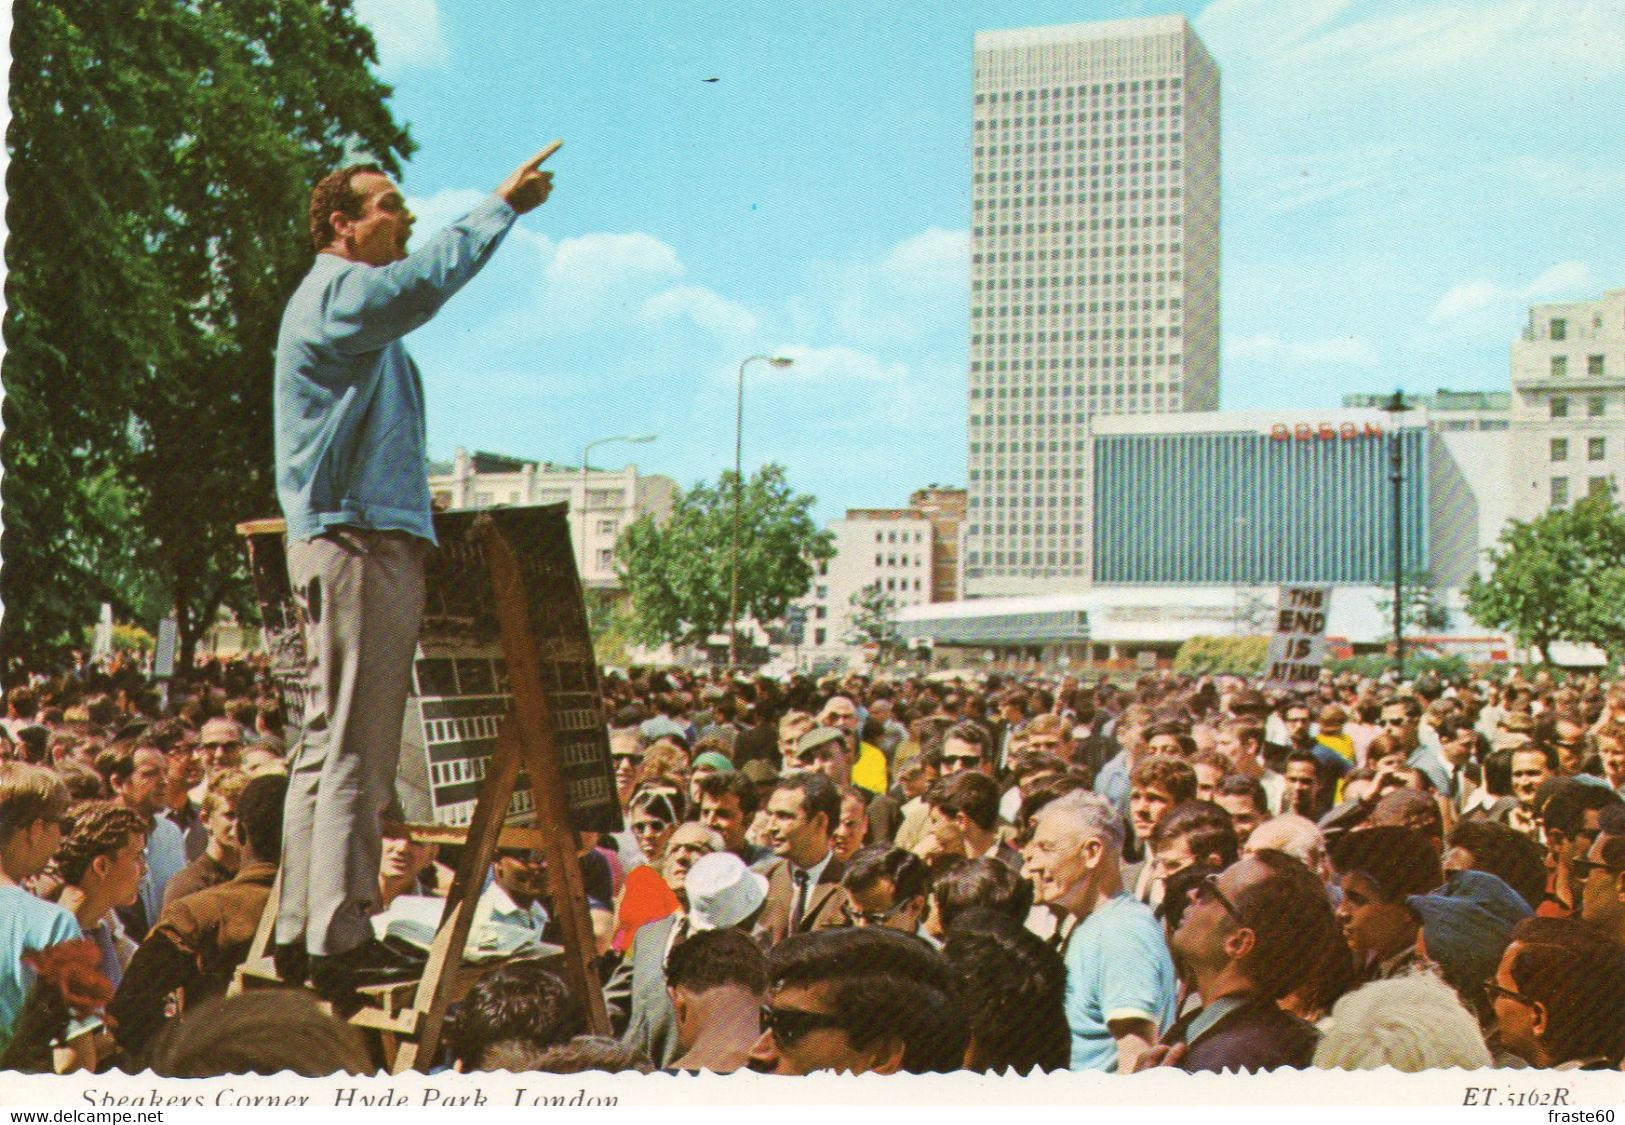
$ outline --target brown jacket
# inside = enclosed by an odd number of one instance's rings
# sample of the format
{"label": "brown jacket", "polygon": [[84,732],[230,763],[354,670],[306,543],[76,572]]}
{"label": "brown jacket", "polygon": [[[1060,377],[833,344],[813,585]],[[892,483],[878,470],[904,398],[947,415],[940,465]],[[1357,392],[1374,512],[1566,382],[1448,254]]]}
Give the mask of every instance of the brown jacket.
{"label": "brown jacket", "polygon": [[[841,909],[849,900],[840,884],[845,867],[837,857],[831,856],[817,884],[812,887],[796,933],[805,933],[820,929],[843,926],[847,921]],[[788,936],[791,899],[794,887],[789,861],[780,858],[763,871],[769,883],[762,915],[755,929],[755,936],[770,948]]]}
{"label": "brown jacket", "polygon": [[115,1037],[131,1056],[138,1059],[151,1038],[164,1024],[167,996],[179,988],[186,1007],[194,1007],[205,998],[223,993],[238,965],[246,958],[278,868],[271,863],[255,863],[244,868],[233,880],[200,891],[168,904],[127,968],[108,1012],[116,1021]]}

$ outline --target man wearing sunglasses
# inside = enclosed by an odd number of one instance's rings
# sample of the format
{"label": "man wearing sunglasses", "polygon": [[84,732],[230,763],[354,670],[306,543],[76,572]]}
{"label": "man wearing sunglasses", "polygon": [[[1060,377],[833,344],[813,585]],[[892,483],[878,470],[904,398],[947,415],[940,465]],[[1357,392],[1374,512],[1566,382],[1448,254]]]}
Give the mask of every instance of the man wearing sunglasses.
{"label": "man wearing sunglasses", "polygon": [[1173,1053],[1174,1064],[1192,1072],[1231,1069],[1266,1070],[1286,1066],[1310,1066],[1319,1035],[1314,1026],[1285,1012],[1275,1003],[1302,983],[1318,960],[1313,951],[1331,947],[1339,938],[1323,884],[1304,864],[1283,852],[1266,849],[1252,853],[1221,872],[1210,872],[1195,883],[1170,945],[1181,975],[1200,998],[1202,1006],[1177,1021],[1156,1053]]}
{"label": "man wearing sunglasses", "polygon": [[791,937],[770,951],[768,964],[769,998],[760,1013],[762,1033],[751,1051],[749,1066],[758,1072],[802,1075],[824,1070],[840,1073],[946,1073],[962,1066],[968,1034],[965,1018],[956,1001],[952,974],[946,962],[921,940],[880,926],[823,931]]}

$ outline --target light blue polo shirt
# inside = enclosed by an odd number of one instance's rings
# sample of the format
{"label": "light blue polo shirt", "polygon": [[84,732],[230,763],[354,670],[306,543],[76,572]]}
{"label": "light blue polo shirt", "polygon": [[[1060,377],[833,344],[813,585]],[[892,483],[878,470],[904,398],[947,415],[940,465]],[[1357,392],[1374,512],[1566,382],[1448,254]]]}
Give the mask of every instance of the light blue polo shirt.
{"label": "light blue polo shirt", "polygon": [[1144,1019],[1154,1024],[1160,1035],[1175,1019],[1177,979],[1161,926],[1147,906],[1123,891],[1100,904],[1074,928],[1066,947],[1066,1014],[1071,1033],[1071,1070],[1117,1071],[1117,1044],[1107,1025],[1111,1020]]}

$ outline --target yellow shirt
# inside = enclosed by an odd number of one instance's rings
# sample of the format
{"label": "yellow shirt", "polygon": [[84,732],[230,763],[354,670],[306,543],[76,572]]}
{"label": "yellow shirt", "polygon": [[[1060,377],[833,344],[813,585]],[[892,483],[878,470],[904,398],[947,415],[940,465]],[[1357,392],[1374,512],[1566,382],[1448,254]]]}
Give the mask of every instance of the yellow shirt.
{"label": "yellow shirt", "polygon": [[877,795],[885,793],[887,787],[887,765],[884,753],[879,748],[867,743],[860,742],[857,758],[851,771],[851,781],[854,786]]}

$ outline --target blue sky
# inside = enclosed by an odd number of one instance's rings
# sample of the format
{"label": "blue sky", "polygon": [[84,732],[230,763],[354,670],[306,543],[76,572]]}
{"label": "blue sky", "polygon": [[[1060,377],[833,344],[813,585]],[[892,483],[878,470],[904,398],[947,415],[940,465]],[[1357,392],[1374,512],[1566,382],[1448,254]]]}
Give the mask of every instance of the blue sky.
{"label": "blue sky", "polygon": [[1505,389],[1509,348],[1533,302],[1587,298],[1625,285],[1620,218],[1624,210],[1625,0],[1225,0],[1183,4],[1019,2],[804,4],[741,0],[514,3],[501,0],[356,0],[380,44],[380,71],[421,148],[402,178],[424,235],[456,216],[547,140],[563,137],[553,199],[525,219],[486,272],[410,342],[428,386],[430,455],[446,459],[457,446],[576,464],[585,443],[608,435],[657,432],[655,444],[596,448],[594,464],[637,464],[688,485],[732,465],[735,373],[743,357],[764,351],[797,359],[786,371],[753,364],[746,385],[745,466],[777,460],[828,520],[851,506],[895,506],[926,482],[964,484],[971,48],[974,31],[1185,11],[1221,68],[1223,107],[1222,405],[1228,409],[1334,406],[1350,390]]}

